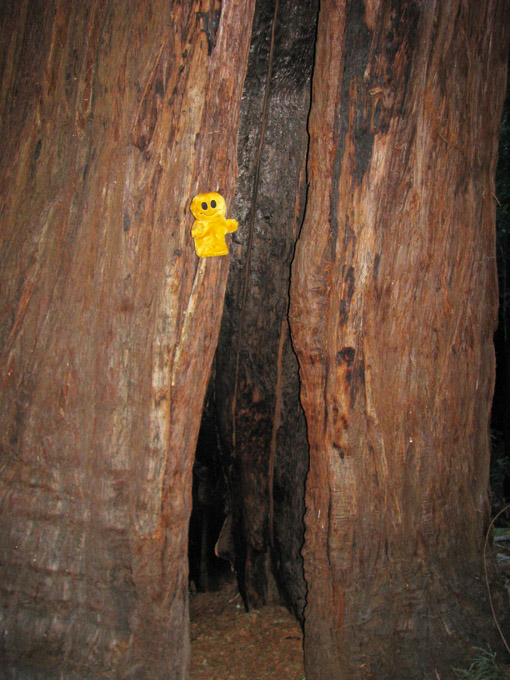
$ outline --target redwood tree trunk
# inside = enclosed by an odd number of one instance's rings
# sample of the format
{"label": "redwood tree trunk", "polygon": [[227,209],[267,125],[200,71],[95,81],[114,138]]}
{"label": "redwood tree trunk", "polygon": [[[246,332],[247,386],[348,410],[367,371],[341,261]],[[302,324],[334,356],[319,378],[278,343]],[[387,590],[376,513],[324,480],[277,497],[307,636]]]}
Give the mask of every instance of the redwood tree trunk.
{"label": "redwood tree trunk", "polygon": [[235,143],[254,1],[129,2],[114,0],[108,2],[27,1],[3,3],[0,18],[2,49],[0,108],[2,151],[0,155],[1,265],[1,408],[0,527],[1,667],[15,678],[186,678],[189,653],[187,601],[187,532],[191,498],[191,467],[207,380],[219,329],[229,258],[197,259],[191,237],[190,199],[200,191],[219,190],[231,201],[237,171]]}
{"label": "redwood tree trunk", "polygon": [[307,479],[304,557],[308,594],[305,612],[305,666],[308,680],[335,679],[453,677],[451,668],[466,654],[465,640],[483,644],[490,611],[478,588],[484,532],[488,521],[489,415],[494,379],[493,333],[496,313],[495,239],[493,186],[499,122],[504,94],[509,21],[503,0],[427,2],[325,0],[321,3],[310,122],[309,191],[305,220],[294,261],[291,295],[291,326],[301,368],[303,405],[307,416],[311,467]]}

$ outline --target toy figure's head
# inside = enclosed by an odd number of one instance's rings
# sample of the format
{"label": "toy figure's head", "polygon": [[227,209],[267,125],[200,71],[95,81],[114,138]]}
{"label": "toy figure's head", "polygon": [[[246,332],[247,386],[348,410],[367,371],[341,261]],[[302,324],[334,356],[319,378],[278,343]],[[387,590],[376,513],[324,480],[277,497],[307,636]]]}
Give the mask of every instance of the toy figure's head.
{"label": "toy figure's head", "polygon": [[219,194],[215,192],[207,192],[209,193],[199,194],[193,198],[190,208],[192,213],[197,220],[204,219],[210,219],[217,216],[223,217],[226,211],[226,206],[224,198]]}

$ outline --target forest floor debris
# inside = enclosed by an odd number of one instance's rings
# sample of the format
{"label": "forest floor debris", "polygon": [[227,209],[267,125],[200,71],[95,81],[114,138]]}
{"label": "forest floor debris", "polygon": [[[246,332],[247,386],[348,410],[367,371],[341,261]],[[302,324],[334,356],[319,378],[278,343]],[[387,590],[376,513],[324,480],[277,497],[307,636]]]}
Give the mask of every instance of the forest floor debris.
{"label": "forest floor debris", "polygon": [[[269,606],[246,613],[235,580],[231,580],[214,591],[190,594],[191,642],[191,665],[190,680],[304,680],[302,640],[302,631],[296,620],[283,606]],[[498,555],[498,560],[510,599],[510,534],[506,535],[509,530],[497,530],[496,544]],[[473,678],[481,676],[469,675],[473,668],[466,671],[457,671],[457,677]],[[504,666],[502,672],[501,678],[509,676],[510,667]]]}
{"label": "forest floor debris", "polygon": [[191,639],[191,665],[190,680],[302,680],[304,676],[301,628],[294,618],[283,606],[267,606],[259,610],[246,612],[237,588],[237,583],[226,584],[219,591],[190,594]]}

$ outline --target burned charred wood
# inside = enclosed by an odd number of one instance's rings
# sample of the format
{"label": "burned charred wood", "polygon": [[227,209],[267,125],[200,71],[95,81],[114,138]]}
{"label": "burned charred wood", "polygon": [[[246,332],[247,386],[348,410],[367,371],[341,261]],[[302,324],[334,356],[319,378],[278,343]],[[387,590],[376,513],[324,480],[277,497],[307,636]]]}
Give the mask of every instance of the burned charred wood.
{"label": "burned charred wood", "polygon": [[257,2],[249,63],[244,89],[239,136],[239,179],[233,207],[243,226],[233,237],[229,280],[217,354],[216,394],[232,494],[233,532],[238,579],[247,607],[257,607],[273,599],[283,599],[301,617],[305,593],[300,550],[303,539],[303,488],[309,459],[304,417],[299,400],[298,364],[291,346],[286,317],[291,260],[304,209],[306,190],[305,160],[308,141],[306,126],[314,49],[317,1],[295,3],[288,0]]}

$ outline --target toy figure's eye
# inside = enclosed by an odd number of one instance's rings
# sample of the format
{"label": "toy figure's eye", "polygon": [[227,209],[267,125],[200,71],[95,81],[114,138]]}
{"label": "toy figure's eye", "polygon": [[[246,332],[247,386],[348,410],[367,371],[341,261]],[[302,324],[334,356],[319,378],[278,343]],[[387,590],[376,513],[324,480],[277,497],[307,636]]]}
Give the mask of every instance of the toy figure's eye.
{"label": "toy figure's eye", "polygon": [[208,204],[205,202],[204,201],[201,205],[201,206],[203,210],[207,210],[208,208]]}
{"label": "toy figure's eye", "polygon": [[213,208],[217,207],[215,206],[217,205],[215,200],[212,200],[211,203],[211,207]]}

